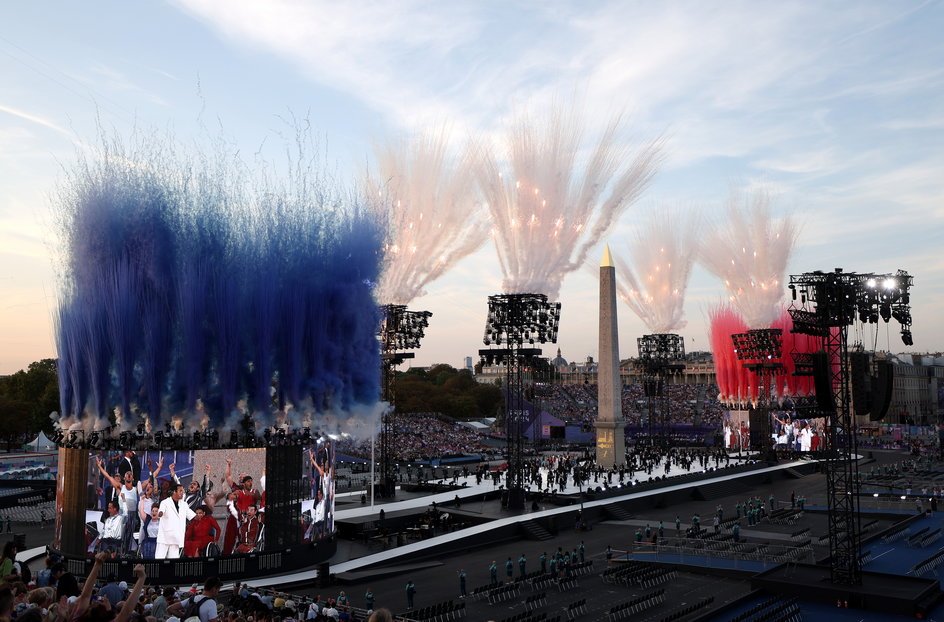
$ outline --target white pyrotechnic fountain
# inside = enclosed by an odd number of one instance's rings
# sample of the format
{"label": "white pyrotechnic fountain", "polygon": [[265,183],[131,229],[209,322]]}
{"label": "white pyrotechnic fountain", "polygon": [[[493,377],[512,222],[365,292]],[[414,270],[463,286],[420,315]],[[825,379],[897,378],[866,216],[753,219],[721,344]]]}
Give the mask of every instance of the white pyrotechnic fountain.
{"label": "white pyrotechnic fountain", "polygon": [[700,258],[702,265],[722,280],[728,293],[728,299],[738,311],[750,329],[768,328],[782,312],[781,300],[786,287],[784,280],[788,262],[798,236],[798,228],[791,216],[775,219],[771,213],[771,199],[768,191],[761,189],[749,193],[733,191],[726,204],[727,221],[716,225],[704,238]]}
{"label": "white pyrotechnic fountain", "polygon": [[621,136],[622,118],[618,116],[609,121],[596,145],[585,145],[583,125],[572,110],[566,111],[557,108],[539,120],[521,114],[510,126],[503,152],[485,148],[476,168],[478,181],[493,219],[492,233],[503,274],[503,292],[508,293],[540,293],[556,299],[564,276],[582,265],[589,251],[648,186],[662,159],[663,141],[658,139],[635,146]]}
{"label": "white pyrotechnic fountain", "polygon": [[660,334],[673,333],[683,329],[687,323],[684,317],[684,300],[692,267],[699,254],[702,219],[694,210],[673,210],[659,209],[650,213],[647,219],[636,232],[629,244],[629,264],[617,255],[614,260],[617,266],[618,292],[620,297],[645,324],[652,333]]}
{"label": "white pyrotechnic fountain", "polygon": [[471,172],[471,160],[467,151],[456,157],[450,149],[448,133],[445,128],[416,135],[411,141],[392,142],[375,148],[379,171],[367,176],[367,192],[388,228],[384,263],[376,298],[385,303],[405,305],[424,294],[427,285],[444,274],[455,263],[480,247],[488,237],[487,213],[477,193]]}

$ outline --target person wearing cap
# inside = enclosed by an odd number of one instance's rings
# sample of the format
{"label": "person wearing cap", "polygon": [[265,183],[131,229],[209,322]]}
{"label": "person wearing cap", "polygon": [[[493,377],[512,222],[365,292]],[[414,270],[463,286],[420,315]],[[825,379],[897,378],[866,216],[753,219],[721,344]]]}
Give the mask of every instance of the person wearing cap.
{"label": "person wearing cap", "polygon": [[196,515],[183,500],[184,491],[182,485],[178,484],[174,487],[172,495],[160,503],[158,516],[160,520],[155,555],[155,559],[168,559],[179,558],[185,543],[187,521],[193,519]]}
{"label": "person wearing cap", "polygon": [[240,477],[238,486],[234,481],[232,475],[232,459],[227,457],[226,461],[227,465],[225,475],[227,485],[231,487],[236,494],[236,498],[235,503],[238,510],[241,514],[246,512],[250,506],[256,506],[257,509],[262,499],[261,493],[253,488],[253,479],[249,474],[244,474]]}

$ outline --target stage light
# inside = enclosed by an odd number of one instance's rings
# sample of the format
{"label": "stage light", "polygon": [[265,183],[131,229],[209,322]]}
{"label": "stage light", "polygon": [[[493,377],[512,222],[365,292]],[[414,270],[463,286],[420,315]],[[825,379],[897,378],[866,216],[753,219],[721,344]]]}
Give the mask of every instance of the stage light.
{"label": "stage light", "polygon": [[869,278],[866,282],[867,286],[870,288],[875,288],[876,286],[876,280],[873,278]]}
{"label": "stage light", "polygon": [[873,493],[873,497],[878,498],[879,496],[879,494],[877,493]]}
{"label": "stage light", "polygon": [[888,278],[884,280],[883,285],[886,290],[891,290],[897,288],[897,281],[893,278]]}

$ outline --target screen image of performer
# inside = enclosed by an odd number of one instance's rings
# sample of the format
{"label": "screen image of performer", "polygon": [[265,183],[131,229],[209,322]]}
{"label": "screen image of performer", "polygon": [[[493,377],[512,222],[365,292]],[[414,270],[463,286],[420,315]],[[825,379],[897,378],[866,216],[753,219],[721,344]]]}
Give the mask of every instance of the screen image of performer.
{"label": "screen image of performer", "polygon": [[242,515],[239,527],[239,543],[236,548],[236,553],[248,553],[256,551],[259,544],[262,529],[257,510],[256,505],[250,505],[246,508],[246,512]]}
{"label": "screen image of performer", "polygon": [[239,480],[239,486],[234,481],[232,475],[232,459],[227,457],[226,461],[227,465],[225,475],[226,483],[236,494],[236,506],[240,513],[245,513],[250,506],[254,506],[258,509],[262,501],[262,496],[260,492],[253,487],[253,479],[251,475],[247,474],[241,474]]}
{"label": "screen image of performer", "polygon": [[101,458],[96,457],[96,463],[102,476],[111,484],[113,490],[117,491],[115,500],[120,513],[124,517],[121,550],[125,552],[130,552],[137,549],[137,543],[134,537],[138,530],[140,524],[138,520],[138,504],[140,497],[140,484],[135,482],[133,478],[133,470],[125,469],[122,481],[108,473]]}
{"label": "screen image of performer", "polygon": [[141,557],[145,559],[155,559],[158,533],[160,521],[159,512],[160,509],[158,504],[151,504],[148,513],[144,509],[144,501],[142,501],[139,512],[139,516],[142,520],[142,530],[140,542],[140,549]]}
{"label": "screen image of performer", "polygon": [[117,501],[108,501],[106,511],[108,515],[104,522],[103,527],[99,535],[99,550],[115,554],[119,554],[123,552],[123,546],[125,526],[125,519],[124,515],[120,514]]}
{"label": "screen image of performer", "polygon": [[222,552],[225,556],[233,553],[237,543],[239,534],[239,522],[240,514],[236,504],[237,492],[231,492],[227,495],[226,506],[226,514],[227,518]]}
{"label": "screen image of performer", "polygon": [[178,484],[174,487],[172,495],[160,503],[158,517],[160,518],[155,557],[159,559],[166,559],[179,558],[185,543],[187,521],[193,519],[196,515],[183,500],[184,492],[183,486]]}
{"label": "screen image of performer", "polygon": [[[186,488],[184,499],[191,509],[196,512],[198,508],[205,504],[209,504],[207,498],[209,494],[213,489],[213,484],[210,465],[206,463],[202,479],[202,483],[197,481],[195,473],[192,480]],[[176,474],[174,469],[174,465],[171,465],[171,474],[173,482],[176,484],[182,483]]]}
{"label": "screen image of performer", "polygon": [[123,481],[126,473],[130,472],[132,475],[132,482],[137,485],[141,480],[141,463],[135,452],[131,450],[126,450],[118,463],[118,473]]}
{"label": "screen image of performer", "polygon": [[213,516],[209,514],[209,508],[200,505],[195,512],[195,516],[186,527],[184,554],[188,557],[197,557],[207,555],[208,547],[211,543],[216,543],[221,533],[220,525]]}

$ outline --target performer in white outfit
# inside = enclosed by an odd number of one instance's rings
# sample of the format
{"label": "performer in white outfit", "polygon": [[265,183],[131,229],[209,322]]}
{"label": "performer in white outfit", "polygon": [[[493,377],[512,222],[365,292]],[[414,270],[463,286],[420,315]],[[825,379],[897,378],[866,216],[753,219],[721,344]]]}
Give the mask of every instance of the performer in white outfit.
{"label": "performer in white outfit", "polygon": [[172,495],[161,502],[158,516],[160,520],[155,557],[157,559],[179,558],[184,545],[187,522],[197,516],[187,503],[183,501],[184,489],[182,485],[177,484]]}

